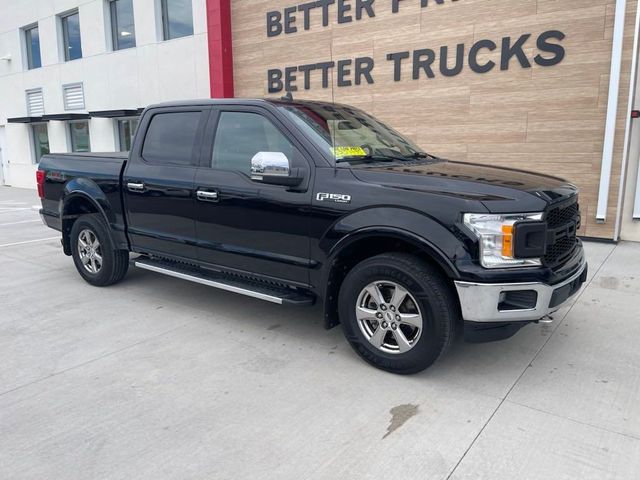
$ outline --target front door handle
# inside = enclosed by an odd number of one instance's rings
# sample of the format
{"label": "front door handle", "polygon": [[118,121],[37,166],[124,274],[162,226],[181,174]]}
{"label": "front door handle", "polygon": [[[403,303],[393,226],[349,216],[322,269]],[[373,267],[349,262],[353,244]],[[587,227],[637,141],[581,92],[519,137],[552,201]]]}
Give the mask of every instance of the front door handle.
{"label": "front door handle", "polygon": [[134,192],[141,192],[145,190],[145,184],[142,182],[128,182],[127,185],[128,190]]}
{"label": "front door handle", "polygon": [[208,191],[198,190],[196,193],[198,200],[205,201],[214,202],[218,201],[218,192],[214,191]]}

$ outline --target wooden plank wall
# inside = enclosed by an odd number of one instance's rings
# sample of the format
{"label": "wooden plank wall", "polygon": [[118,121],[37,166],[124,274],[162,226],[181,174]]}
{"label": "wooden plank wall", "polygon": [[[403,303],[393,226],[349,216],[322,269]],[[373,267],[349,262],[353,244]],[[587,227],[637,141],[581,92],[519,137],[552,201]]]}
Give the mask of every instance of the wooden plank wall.
{"label": "wooden plank wall", "polygon": [[[399,13],[391,14],[391,0],[375,0],[375,17],[338,25],[335,4],[330,7],[329,25],[323,28],[319,12],[312,11],[310,30],[304,31],[301,14],[297,13],[298,32],[269,38],[267,34],[266,12],[304,3],[296,0],[232,0],[232,18],[235,89],[237,97],[268,97],[267,69],[366,56],[375,59],[374,84],[336,88],[336,71],[332,70],[333,89],[322,89],[319,70],[311,74],[311,90],[303,90],[302,76],[298,74],[296,97],[336,101],[355,105],[372,113],[410,137],[428,151],[447,158],[527,169],[568,178],[581,188],[581,202],[584,221],[580,234],[593,237],[612,238],[618,197],[636,7],[636,0],[628,1],[622,81],[613,171],[606,224],[596,224],[595,219],[604,134],[615,5],[615,0],[445,0],[441,5],[432,0],[422,9],[419,0],[401,0]],[[480,56],[482,60],[493,59],[500,63],[500,40],[510,35],[514,40],[526,32],[532,35],[524,48],[533,68],[521,68],[514,57],[508,71],[497,68],[486,74],[473,73],[466,60],[464,70],[455,77],[444,77],[437,70],[435,78],[411,79],[411,63],[407,60],[402,69],[402,82],[393,80],[393,63],[386,59],[387,53],[448,45],[451,52],[458,43],[465,43],[466,50],[479,39],[490,39],[498,44],[498,50]],[[561,42],[567,53],[559,65],[544,68],[534,63],[537,35],[548,30],[561,30],[567,37]]]}

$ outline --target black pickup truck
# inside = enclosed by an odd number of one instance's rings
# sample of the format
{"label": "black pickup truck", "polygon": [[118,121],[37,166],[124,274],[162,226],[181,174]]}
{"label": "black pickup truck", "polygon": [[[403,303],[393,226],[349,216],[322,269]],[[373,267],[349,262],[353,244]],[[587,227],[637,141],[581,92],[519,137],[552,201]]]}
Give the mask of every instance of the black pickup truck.
{"label": "black pickup truck", "polygon": [[131,262],[137,267],[280,304],[307,305],[323,301],[326,328],[342,324],[345,335],[357,353],[374,366],[396,373],[413,373],[428,367],[448,348],[458,330],[471,342],[507,338],[525,325],[546,318],[582,287],[588,269],[577,232],[580,222],[577,188],[561,179],[517,170],[449,161],[425,153],[410,140],[363,111],[349,106],[312,101],[235,99],[186,102],[156,105],[144,110],[130,154],[53,154],[43,157],[36,176],[44,223],[61,232],[64,254],[72,256],[79,274],[92,285],[107,286],[123,279]]}

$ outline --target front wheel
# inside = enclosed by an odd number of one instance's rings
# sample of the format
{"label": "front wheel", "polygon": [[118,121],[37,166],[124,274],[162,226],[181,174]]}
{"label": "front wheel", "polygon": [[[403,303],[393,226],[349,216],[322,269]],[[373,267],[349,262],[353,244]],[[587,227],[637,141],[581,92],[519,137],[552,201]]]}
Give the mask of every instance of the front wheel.
{"label": "front wheel", "polygon": [[343,281],[339,297],[339,312],[345,335],[356,352],[369,363],[378,368],[395,373],[410,374],[421,371],[433,364],[447,349],[453,341],[455,326],[459,316],[457,301],[447,280],[438,269],[417,257],[402,253],[390,253],[372,257],[355,266]]}
{"label": "front wheel", "polygon": [[102,216],[98,214],[89,214],[81,217],[74,222],[70,234],[72,255],[76,268],[85,281],[95,286],[107,286],[118,282],[123,279],[128,270],[129,260],[128,251],[116,249]]}

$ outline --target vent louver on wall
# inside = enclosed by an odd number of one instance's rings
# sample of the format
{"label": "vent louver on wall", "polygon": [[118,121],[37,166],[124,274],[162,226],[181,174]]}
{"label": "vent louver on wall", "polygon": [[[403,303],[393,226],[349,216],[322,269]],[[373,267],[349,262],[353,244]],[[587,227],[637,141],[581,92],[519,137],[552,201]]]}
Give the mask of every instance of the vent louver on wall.
{"label": "vent louver on wall", "polygon": [[28,116],[33,117],[40,117],[45,113],[44,106],[43,92],[42,89],[35,89],[31,90],[26,90],[26,99]]}
{"label": "vent louver on wall", "polygon": [[85,104],[83,87],[82,83],[63,85],[63,90],[64,108],[66,111],[71,110],[85,110]]}

